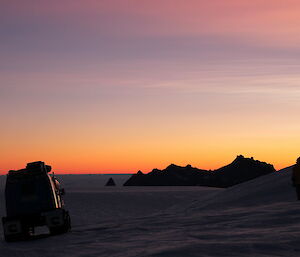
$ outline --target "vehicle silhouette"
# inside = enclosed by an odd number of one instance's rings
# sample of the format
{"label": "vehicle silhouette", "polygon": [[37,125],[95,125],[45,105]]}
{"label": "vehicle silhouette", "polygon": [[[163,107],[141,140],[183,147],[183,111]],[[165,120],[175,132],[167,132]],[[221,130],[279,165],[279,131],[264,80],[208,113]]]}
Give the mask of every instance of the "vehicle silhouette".
{"label": "vehicle silhouette", "polygon": [[7,242],[27,239],[34,235],[34,229],[38,226],[47,226],[51,235],[60,234],[70,231],[71,223],[69,213],[64,207],[64,202],[62,197],[64,194],[64,189],[60,189],[60,184],[54,175],[55,174],[48,175],[51,170],[51,166],[45,165],[44,162],[39,161],[37,162],[28,163],[25,169],[8,171],[5,188],[6,210],[7,216],[2,218],[4,237]]}

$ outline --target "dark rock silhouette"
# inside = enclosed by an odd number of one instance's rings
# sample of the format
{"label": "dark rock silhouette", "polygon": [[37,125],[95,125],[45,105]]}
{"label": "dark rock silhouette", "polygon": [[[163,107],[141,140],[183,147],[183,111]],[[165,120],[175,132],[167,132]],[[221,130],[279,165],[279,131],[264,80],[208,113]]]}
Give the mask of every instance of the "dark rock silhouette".
{"label": "dark rock silhouette", "polygon": [[113,178],[109,178],[109,179],[106,184],[105,186],[116,186],[115,182],[114,182]]}
{"label": "dark rock silhouette", "polygon": [[136,174],[133,174],[124,184],[124,186],[206,186],[226,188],[258,177],[276,171],[273,166],[273,165],[258,161],[252,158],[246,158],[240,154],[232,163],[228,165],[213,171],[204,170],[193,167],[190,165],[183,167],[172,164],[165,169],[164,170],[154,169],[149,173],[145,174],[140,171]]}

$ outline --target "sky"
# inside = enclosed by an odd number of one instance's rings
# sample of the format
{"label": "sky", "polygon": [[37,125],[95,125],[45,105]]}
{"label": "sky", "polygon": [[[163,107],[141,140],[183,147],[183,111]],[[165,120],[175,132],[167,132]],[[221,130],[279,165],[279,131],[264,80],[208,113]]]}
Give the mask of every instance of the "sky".
{"label": "sky", "polygon": [[154,168],[163,168],[171,163],[194,166],[205,169],[216,169],[231,162],[239,154],[271,163],[278,169],[292,165],[300,154],[300,72],[300,2],[295,0],[88,0],[0,0],[0,174],[5,174],[8,170],[23,168],[28,162],[41,160],[52,166],[57,173],[132,173],[140,170],[147,172]]}

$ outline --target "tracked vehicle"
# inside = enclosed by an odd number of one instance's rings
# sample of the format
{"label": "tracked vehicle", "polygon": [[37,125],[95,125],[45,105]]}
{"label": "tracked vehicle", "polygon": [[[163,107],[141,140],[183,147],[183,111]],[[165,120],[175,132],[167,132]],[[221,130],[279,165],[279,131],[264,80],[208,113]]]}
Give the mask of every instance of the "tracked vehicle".
{"label": "tracked vehicle", "polygon": [[64,207],[64,202],[62,197],[64,194],[64,189],[60,189],[60,184],[53,174],[50,175],[51,167],[42,162],[38,162],[28,163],[25,169],[17,170],[12,170],[8,172],[5,189],[6,209],[7,216],[2,218],[4,237],[7,242],[27,239],[34,236],[35,227],[40,226],[47,226],[51,235],[64,233],[70,230],[71,226],[70,217],[68,212]]}

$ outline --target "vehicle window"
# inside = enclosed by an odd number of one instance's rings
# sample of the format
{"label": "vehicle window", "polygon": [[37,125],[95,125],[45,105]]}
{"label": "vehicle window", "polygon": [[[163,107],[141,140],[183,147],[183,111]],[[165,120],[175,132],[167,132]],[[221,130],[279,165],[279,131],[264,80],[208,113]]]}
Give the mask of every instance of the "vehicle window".
{"label": "vehicle window", "polygon": [[35,195],[36,191],[35,185],[32,183],[30,183],[26,182],[28,183],[23,183],[22,186],[22,195],[26,196]]}

